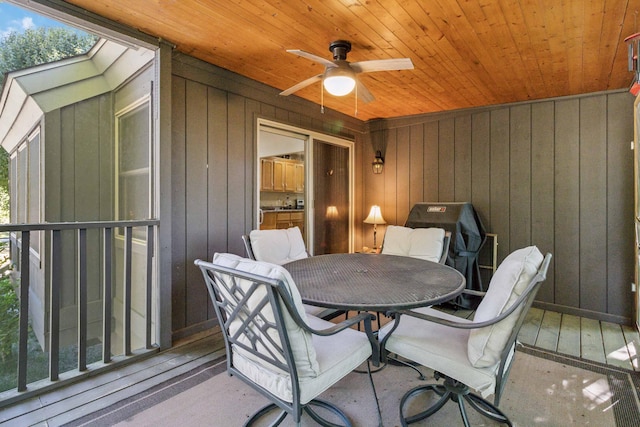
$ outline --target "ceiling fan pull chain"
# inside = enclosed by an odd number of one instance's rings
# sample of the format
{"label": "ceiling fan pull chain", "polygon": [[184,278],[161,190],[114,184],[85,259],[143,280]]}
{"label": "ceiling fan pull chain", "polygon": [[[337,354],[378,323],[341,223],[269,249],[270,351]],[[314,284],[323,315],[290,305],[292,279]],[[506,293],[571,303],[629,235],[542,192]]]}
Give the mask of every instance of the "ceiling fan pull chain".
{"label": "ceiling fan pull chain", "polygon": [[358,112],[358,96],[359,98],[358,91],[358,84],[356,84],[355,89],[355,109],[354,116],[356,116],[357,118]]}
{"label": "ceiling fan pull chain", "polygon": [[321,114],[324,114],[324,89],[323,85],[320,86],[321,92]]}

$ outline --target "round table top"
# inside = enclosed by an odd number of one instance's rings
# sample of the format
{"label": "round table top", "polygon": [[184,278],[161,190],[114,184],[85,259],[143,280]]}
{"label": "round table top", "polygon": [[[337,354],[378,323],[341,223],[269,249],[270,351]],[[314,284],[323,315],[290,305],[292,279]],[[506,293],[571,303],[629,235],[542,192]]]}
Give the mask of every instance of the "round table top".
{"label": "round table top", "polygon": [[356,254],[332,254],[315,256],[291,262],[282,266],[289,271],[300,292],[304,303],[323,307],[349,310],[376,311],[380,312],[421,307],[439,303],[453,299],[465,289],[465,278],[461,273],[450,267],[437,263],[409,257],[379,254],[354,253]]}

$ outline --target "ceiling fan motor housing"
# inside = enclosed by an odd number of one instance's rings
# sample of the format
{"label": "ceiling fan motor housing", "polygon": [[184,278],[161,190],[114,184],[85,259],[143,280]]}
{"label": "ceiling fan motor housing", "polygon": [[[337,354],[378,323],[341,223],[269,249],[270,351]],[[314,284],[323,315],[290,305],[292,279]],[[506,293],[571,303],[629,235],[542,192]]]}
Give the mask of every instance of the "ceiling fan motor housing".
{"label": "ceiling fan motor housing", "polygon": [[344,40],[338,40],[330,43],[329,49],[333,54],[333,60],[346,60],[347,54],[351,49],[351,42]]}

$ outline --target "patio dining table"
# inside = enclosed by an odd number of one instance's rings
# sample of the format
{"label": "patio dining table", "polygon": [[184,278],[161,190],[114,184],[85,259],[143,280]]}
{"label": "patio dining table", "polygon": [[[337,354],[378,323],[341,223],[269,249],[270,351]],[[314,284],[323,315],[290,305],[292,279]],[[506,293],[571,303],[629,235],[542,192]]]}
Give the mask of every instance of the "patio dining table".
{"label": "patio dining table", "polygon": [[314,256],[294,261],[284,265],[291,275],[298,288],[304,303],[323,307],[343,310],[384,312],[417,308],[449,301],[459,295],[465,289],[465,277],[453,268],[437,263],[409,257],[379,254],[351,253],[349,254],[331,254]]}

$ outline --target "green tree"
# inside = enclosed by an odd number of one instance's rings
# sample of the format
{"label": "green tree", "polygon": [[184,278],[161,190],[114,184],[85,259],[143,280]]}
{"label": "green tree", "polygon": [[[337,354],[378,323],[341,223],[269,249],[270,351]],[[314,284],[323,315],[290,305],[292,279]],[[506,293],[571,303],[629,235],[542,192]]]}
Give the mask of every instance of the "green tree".
{"label": "green tree", "polygon": [[[10,72],[86,53],[97,41],[96,36],[80,32],[73,29],[60,27],[41,27],[33,29],[28,29],[23,32],[11,32],[0,40],[0,79],[4,82],[6,74]],[[6,216],[8,212],[8,154],[4,149],[0,149],[0,216]],[[9,219],[4,218],[0,223]]]}

